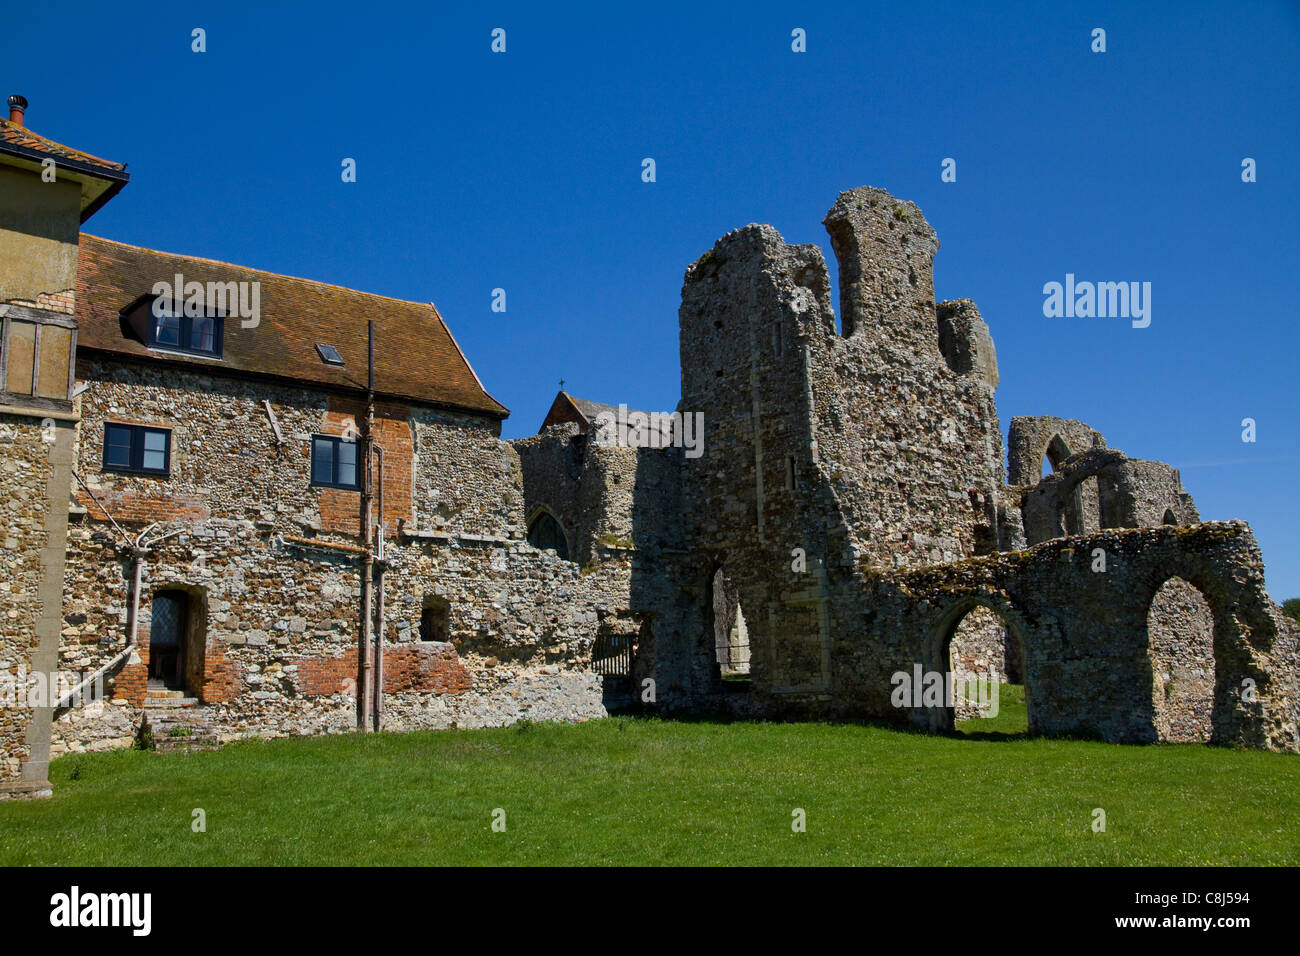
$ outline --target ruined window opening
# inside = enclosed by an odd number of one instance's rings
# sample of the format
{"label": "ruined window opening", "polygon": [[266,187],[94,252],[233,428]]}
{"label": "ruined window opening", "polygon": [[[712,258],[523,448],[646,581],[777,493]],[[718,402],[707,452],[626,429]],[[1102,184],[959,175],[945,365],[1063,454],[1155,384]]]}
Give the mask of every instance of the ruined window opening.
{"label": "ruined window opening", "polygon": [[435,595],[427,595],[424,599],[419,630],[419,639],[423,642],[450,642],[450,604],[444,599]]}
{"label": "ruined window opening", "polygon": [[538,549],[554,551],[561,559],[569,560],[569,551],[567,539],[560,524],[550,512],[542,510],[538,513],[528,527],[527,542]]}
{"label": "ruined window opening", "polygon": [[1193,584],[1177,576],[1170,576],[1153,595],[1147,614],[1148,652],[1152,673],[1153,722],[1157,741],[1180,743],[1207,742],[1213,738],[1213,715],[1216,699],[1217,664],[1214,646],[1215,615],[1204,594]]}
{"label": "ruined window opening", "polygon": [[1167,525],[1178,525],[1179,523],[1176,517],[1171,509],[1166,509],[1162,520],[1162,524]]}
{"label": "ruined window opening", "polygon": [[169,477],[170,469],[170,441],[171,433],[169,429],[109,422],[105,424],[105,431],[102,466],[104,471]]}
{"label": "ruined window opening", "polygon": [[789,491],[795,491],[798,486],[798,476],[795,458],[792,454],[786,457],[786,489]]}
{"label": "ruined window opening", "polygon": [[748,629],[740,603],[739,591],[719,566],[711,580],[711,602],[715,659],[719,669],[719,675],[723,681],[744,681],[750,677],[750,647]]}
{"label": "ruined window opening", "polygon": [[359,489],[359,476],[357,464],[357,443],[336,436],[314,435],[312,439],[311,486],[328,487],[355,490]]}
{"label": "ruined window opening", "polygon": [[[988,725],[993,732],[1008,734],[1027,733],[1030,706],[1026,684],[1024,651],[1016,633],[1000,614],[983,604],[975,604],[966,610],[952,625],[947,635],[946,662],[953,684],[953,719],[955,725],[986,718],[999,720],[998,725]],[[979,731],[982,725],[975,723],[964,727],[969,731]],[[996,701],[997,714],[992,713]]]}

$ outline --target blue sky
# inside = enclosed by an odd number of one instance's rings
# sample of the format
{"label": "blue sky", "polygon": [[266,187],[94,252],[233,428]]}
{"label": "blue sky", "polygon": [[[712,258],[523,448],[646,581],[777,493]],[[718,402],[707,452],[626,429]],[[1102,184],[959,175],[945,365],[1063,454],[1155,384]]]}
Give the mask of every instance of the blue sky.
{"label": "blue sky", "polygon": [[[771,222],[790,242],[817,242],[833,264],[821,218],[840,191],[869,183],[920,205],[943,243],[934,267],[938,298],[973,297],[995,336],[1002,382],[996,397],[1004,428],[1014,414],[1053,414],[1087,421],[1128,454],[1175,464],[1206,519],[1245,518],[1257,531],[1275,599],[1300,595],[1296,371],[1300,190],[1294,163],[1300,152],[1300,3],[906,3],[744,5],[722,12],[703,4],[552,6],[488,4],[468,12],[425,4],[30,4],[8,22],[23,40],[6,46],[5,86],[29,97],[28,125],[53,139],[129,164],[133,182],[88,224],[91,232],[134,244],[220,259],[438,305],[489,391],[513,410],[505,437],[534,433],[563,377],[572,394],[641,408],[672,409],[680,394],[676,314],[684,269],[724,232],[750,222]],[[1089,280],[1152,282],[1152,325],[1134,330],[1126,320],[1044,318],[1042,286],[1070,272]],[[940,182],[942,158],[957,159],[957,183]],[[507,53],[489,51],[492,28],[507,30]],[[342,158],[357,159],[357,183],[341,182]],[[1258,182],[1241,182],[1242,158],[1256,159]],[[490,311],[494,287],[507,289],[507,313]],[[206,30],[207,53],[191,52],[192,28]],[[807,31],[807,53],[790,51],[793,28]],[[642,158],[656,159],[657,182],[641,182]],[[1107,52],[1090,51],[1094,27],[1106,29]],[[1244,417],[1257,420],[1257,442],[1241,442]]]}

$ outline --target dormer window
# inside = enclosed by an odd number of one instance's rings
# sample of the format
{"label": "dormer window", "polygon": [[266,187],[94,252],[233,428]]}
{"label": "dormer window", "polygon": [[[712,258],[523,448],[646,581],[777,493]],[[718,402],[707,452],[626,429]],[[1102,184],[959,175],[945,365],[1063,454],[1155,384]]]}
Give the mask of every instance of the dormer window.
{"label": "dormer window", "polygon": [[218,315],[189,316],[171,309],[156,308],[151,304],[148,313],[148,326],[147,345],[152,348],[220,358],[222,353],[222,337],[225,317]]}

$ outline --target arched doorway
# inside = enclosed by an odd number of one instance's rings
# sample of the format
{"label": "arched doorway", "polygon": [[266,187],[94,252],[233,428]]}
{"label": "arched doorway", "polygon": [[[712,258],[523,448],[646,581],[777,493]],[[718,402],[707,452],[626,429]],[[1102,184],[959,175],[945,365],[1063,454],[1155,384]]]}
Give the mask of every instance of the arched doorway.
{"label": "arched doorway", "polygon": [[1177,743],[1206,742],[1212,738],[1216,677],[1213,611],[1202,592],[1186,580],[1175,576],[1166,580],[1153,597],[1147,613],[1148,647],[1152,670],[1153,712],[1157,741]]}
{"label": "arched doorway", "polygon": [[151,686],[160,689],[181,691],[186,689],[188,636],[190,624],[190,602],[188,593],[178,590],[160,590],[154,593],[152,604],[149,645],[149,664],[148,675]]}
{"label": "arched doorway", "polygon": [[951,727],[962,732],[991,732],[1005,734],[1023,734],[1029,731],[1029,701],[1026,693],[1025,656],[1018,634],[996,610],[976,601],[954,615],[946,633],[943,662],[952,685]]}

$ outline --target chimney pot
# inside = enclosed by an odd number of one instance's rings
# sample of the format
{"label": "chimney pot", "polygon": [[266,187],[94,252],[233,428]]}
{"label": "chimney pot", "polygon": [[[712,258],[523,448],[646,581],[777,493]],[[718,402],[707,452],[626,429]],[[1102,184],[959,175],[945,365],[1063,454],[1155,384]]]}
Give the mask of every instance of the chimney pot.
{"label": "chimney pot", "polygon": [[24,113],[28,105],[27,99],[21,95],[15,94],[8,97],[8,104],[10,112],[9,118],[9,122],[18,126],[23,126]]}

